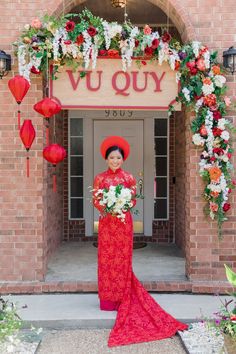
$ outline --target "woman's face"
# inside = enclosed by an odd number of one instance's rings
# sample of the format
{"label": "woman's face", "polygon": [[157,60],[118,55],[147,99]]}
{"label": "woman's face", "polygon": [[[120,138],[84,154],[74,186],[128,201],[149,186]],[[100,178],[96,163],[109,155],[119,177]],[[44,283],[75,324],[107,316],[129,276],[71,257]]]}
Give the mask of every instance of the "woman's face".
{"label": "woman's face", "polygon": [[115,171],[120,168],[123,162],[123,158],[121,154],[117,149],[116,151],[112,151],[108,156],[106,162],[107,160],[108,167],[114,171]]}

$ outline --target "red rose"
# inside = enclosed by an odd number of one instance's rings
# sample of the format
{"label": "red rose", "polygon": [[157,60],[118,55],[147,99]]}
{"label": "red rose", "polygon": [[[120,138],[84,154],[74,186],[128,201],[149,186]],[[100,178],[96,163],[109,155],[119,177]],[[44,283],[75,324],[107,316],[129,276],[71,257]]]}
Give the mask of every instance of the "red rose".
{"label": "red rose", "polygon": [[75,26],[75,22],[73,21],[68,21],[66,24],[65,28],[67,32],[70,32],[74,30]]}
{"label": "red rose", "polygon": [[107,50],[103,49],[99,50],[99,55],[102,56],[106,56],[107,54]]}
{"label": "red rose", "polygon": [[216,161],[216,157],[212,156],[210,159],[211,163],[212,162]]}
{"label": "red rose", "polygon": [[230,187],[228,190],[228,193],[231,193],[232,191],[232,189]]}
{"label": "red rose", "polygon": [[154,39],[152,42],[151,48],[155,50],[157,47],[158,49],[159,44],[159,40],[158,39]]}
{"label": "red rose", "polygon": [[65,39],[64,44],[69,45],[72,43],[71,40],[66,40]]}
{"label": "red rose", "polygon": [[119,57],[119,51],[114,49],[109,49],[107,53],[109,57]]}
{"label": "red rose", "polygon": [[152,56],[153,55],[153,51],[152,47],[146,47],[145,50],[145,54],[148,56]]}
{"label": "red rose", "polygon": [[90,26],[87,31],[90,36],[93,37],[97,34],[97,32],[96,28],[95,28],[92,26]]}
{"label": "red rose", "polygon": [[139,42],[136,38],[135,40],[135,47],[138,47],[139,43]]}
{"label": "red rose", "polygon": [[222,132],[222,130],[216,127],[212,129],[214,137],[215,136],[220,136]]}
{"label": "red rose", "polygon": [[142,60],[141,62],[143,65],[147,65],[146,61]]}
{"label": "red rose", "polygon": [[171,39],[171,35],[167,32],[165,32],[162,36],[162,41],[165,42],[169,42]]}
{"label": "red rose", "polygon": [[231,153],[227,153],[228,158],[230,159],[232,156],[232,154]]}
{"label": "red rose", "polygon": [[222,116],[220,112],[218,111],[214,111],[213,114],[213,119],[217,120],[221,118]]}
{"label": "red rose", "polygon": [[79,47],[82,43],[83,45],[84,39],[84,38],[82,34],[81,34],[77,36],[76,41],[76,42]]}
{"label": "red rose", "polygon": [[41,74],[41,71],[35,68],[35,66],[32,66],[31,70],[30,68],[31,73],[37,74]]}
{"label": "red rose", "polygon": [[[225,203],[223,207],[223,211],[226,212],[230,209],[231,205],[229,203]],[[236,316],[235,317],[236,319]]]}
{"label": "red rose", "polygon": [[231,315],[230,319],[233,321],[236,321],[236,315]]}

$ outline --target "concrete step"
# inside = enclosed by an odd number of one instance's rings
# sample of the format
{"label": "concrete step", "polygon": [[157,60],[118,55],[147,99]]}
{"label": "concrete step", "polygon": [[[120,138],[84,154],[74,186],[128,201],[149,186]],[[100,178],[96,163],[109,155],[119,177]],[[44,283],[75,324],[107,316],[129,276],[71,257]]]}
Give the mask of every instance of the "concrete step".
{"label": "concrete step", "polygon": [[[54,329],[88,328],[112,328],[116,317],[117,312],[100,311],[97,294],[41,294],[39,295],[11,295],[10,300],[17,304],[18,313],[24,321],[24,327],[27,328],[32,324],[37,327]],[[187,323],[197,321],[204,318],[212,318],[214,313],[221,306],[220,299],[229,298],[229,296],[200,295],[178,294],[155,294],[151,293],[151,295],[160,305],[166,311],[179,320]]]}

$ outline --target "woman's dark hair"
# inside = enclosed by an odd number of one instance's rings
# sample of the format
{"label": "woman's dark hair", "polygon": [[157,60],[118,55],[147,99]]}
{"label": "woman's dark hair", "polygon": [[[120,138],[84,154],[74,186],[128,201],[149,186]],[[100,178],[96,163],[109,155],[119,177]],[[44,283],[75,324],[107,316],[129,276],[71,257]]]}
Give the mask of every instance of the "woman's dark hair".
{"label": "woman's dark hair", "polygon": [[107,159],[110,153],[114,151],[119,151],[123,158],[124,160],[124,153],[123,149],[119,148],[121,147],[116,146],[112,146],[106,150],[105,159]]}

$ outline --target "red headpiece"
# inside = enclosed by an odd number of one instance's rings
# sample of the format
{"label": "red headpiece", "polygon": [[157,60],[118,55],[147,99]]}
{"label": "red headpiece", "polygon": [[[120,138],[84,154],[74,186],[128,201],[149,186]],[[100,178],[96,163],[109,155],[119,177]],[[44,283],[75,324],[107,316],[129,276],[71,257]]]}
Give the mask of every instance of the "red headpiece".
{"label": "red headpiece", "polygon": [[128,142],[123,138],[119,136],[109,136],[103,141],[100,148],[101,152],[102,155],[105,160],[106,156],[106,150],[113,146],[117,146],[123,150],[124,152],[124,160],[126,160],[129,154],[130,150],[130,146]]}

